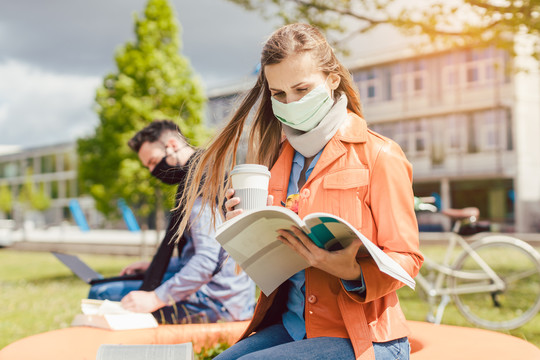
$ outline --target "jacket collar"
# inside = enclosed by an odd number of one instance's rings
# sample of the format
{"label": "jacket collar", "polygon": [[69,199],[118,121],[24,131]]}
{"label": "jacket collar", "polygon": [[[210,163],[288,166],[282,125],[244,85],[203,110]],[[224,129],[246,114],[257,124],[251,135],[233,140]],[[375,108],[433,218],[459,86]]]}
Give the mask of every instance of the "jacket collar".
{"label": "jacket collar", "polygon": [[[348,110],[348,119],[342,125],[336,134],[327,144],[308,180],[304,186],[308,185],[313,179],[329,165],[347,152],[343,142],[352,143],[363,143],[367,141],[367,136],[368,132],[365,120]],[[295,150],[286,139],[283,144],[282,151],[278,159],[272,168],[272,172],[269,189],[271,193],[275,194],[274,204],[278,204],[282,201],[285,201],[293,158]]]}
{"label": "jacket collar", "polygon": [[365,120],[354,113],[348,110],[348,119],[342,125],[334,137],[326,145],[315,167],[306,183],[307,186],[311,181],[313,179],[326,168],[347,152],[347,150],[343,143],[365,143],[367,140],[367,126]]}
{"label": "jacket collar", "polygon": [[349,110],[348,111],[348,120],[344,122],[336,134],[336,138],[344,142],[355,143],[363,143],[367,141],[367,124],[365,120],[356,114]]}

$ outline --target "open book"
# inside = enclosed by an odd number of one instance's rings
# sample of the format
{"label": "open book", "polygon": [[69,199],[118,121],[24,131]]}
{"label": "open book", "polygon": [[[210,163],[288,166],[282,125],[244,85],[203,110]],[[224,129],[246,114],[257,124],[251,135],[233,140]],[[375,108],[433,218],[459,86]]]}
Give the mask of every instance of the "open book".
{"label": "open book", "polygon": [[380,270],[414,289],[416,283],[409,274],[396,262],[346,221],[336,216],[325,213],[313,213],[306,216],[303,220],[294,212],[284,207],[270,206],[261,209],[248,211],[220,225],[217,230],[216,239],[230,255],[234,259],[259,287],[264,294],[268,295],[281,284],[297,272],[310,266],[302,257],[277,239],[277,229],[290,229],[294,224],[302,229],[318,247],[332,251],[347,247],[354,238],[359,238],[363,244],[361,251],[366,251],[374,259]]}
{"label": "open book", "polygon": [[82,299],[81,304],[82,314],[77,314],[72,322],[71,326],[88,326],[114,330],[122,330],[148,328],[154,328],[158,326],[157,321],[151,313],[138,313],[129,311],[123,308],[120,302],[105,300]]}
{"label": "open book", "polygon": [[99,347],[96,360],[173,360],[193,360],[195,359],[192,342],[188,343],[178,344],[154,344],[150,345],[112,344],[104,344]]}

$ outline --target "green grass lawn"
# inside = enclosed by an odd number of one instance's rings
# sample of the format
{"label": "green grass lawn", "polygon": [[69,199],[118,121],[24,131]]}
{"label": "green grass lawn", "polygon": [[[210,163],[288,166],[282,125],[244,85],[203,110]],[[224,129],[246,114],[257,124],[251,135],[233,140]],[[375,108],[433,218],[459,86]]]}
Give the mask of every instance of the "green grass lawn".
{"label": "green grass lawn", "polygon": [[[75,276],[51,254],[46,252],[20,252],[7,249],[0,249],[0,303],[3,309],[0,313],[0,349],[20,338],[50,330],[68,327],[76,314],[80,312],[80,300],[87,296],[89,286]],[[99,272],[106,276],[116,275],[126,265],[138,259],[133,257],[94,255],[79,255],[82,259]],[[407,288],[403,288],[399,292],[402,307],[408,319],[424,321],[428,309],[427,304],[423,302],[415,292]],[[540,347],[540,313],[532,321],[518,329],[504,332],[524,339]],[[443,316],[443,323],[462,326],[471,326],[459,313],[451,303]],[[441,249],[437,247],[422,249],[429,255],[437,256]]]}
{"label": "green grass lawn", "polygon": [[[49,252],[23,252],[0,249],[0,299],[3,309],[0,313],[0,348],[20,338],[54,329],[68,327],[76,314],[80,312],[80,303],[82,298],[86,298],[89,286],[78,278],[66,267]],[[118,274],[119,270],[135,259],[130,257],[81,255],[80,257],[99,272],[107,276]]]}
{"label": "green grass lawn", "polygon": [[[406,316],[410,320],[425,321],[429,308],[428,304],[421,300],[419,293],[421,292],[418,285],[416,292],[407,287],[403,287],[398,291],[400,302]],[[534,318],[523,326],[513,330],[499,332],[518,337],[532,343],[540,348],[540,312]],[[451,302],[446,308],[442,320],[443,324],[462,326],[469,327],[475,327],[463,317],[455,305]],[[422,252],[427,256],[434,260],[441,262],[444,256],[446,248],[442,246],[426,246],[421,248]],[[501,262],[504,263],[505,261],[501,255]],[[458,250],[453,254],[455,255],[462,250]]]}

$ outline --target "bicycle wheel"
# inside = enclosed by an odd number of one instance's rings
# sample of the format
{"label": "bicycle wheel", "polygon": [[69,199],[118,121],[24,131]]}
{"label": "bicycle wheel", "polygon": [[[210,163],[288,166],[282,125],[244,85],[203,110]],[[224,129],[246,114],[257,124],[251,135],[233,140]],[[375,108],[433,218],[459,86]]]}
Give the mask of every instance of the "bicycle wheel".
{"label": "bicycle wheel", "polygon": [[476,325],[487,329],[498,330],[508,330],[518,328],[533,318],[540,309],[540,256],[536,250],[526,243],[513,237],[501,235],[491,235],[483,238],[471,244],[472,248],[483,260],[501,279],[504,283],[504,288],[497,290],[474,292],[474,288],[494,284],[494,282],[473,258],[465,251],[459,255],[454,264],[454,269],[465,272],[475,279],[466,279],[462,277],[449,277],[448,284],[453,293],[452,297],[458,309],[466,319]]}

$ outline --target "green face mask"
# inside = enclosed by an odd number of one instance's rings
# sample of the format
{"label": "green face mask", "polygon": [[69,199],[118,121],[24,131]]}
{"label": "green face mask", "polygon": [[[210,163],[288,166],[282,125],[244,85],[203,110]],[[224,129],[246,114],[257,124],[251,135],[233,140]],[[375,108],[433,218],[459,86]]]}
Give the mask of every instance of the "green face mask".
{"label": "green face mask", "polygon": [[324,83],[315,88],[299,100],[286,104],[280,102],[273,97],[271,97],[273,112],[277,119],[283,123],[295,129],[307,132],[316,127],[333,106],[334,102],[327,91]]}

